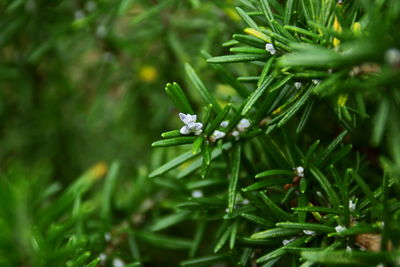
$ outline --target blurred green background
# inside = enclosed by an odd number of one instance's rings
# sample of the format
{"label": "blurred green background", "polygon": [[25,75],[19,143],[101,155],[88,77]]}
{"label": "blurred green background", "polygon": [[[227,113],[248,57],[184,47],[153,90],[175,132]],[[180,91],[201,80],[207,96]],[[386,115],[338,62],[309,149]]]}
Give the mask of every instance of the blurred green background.
{"label": "blurred green background", "polygon": [[2,170],[17,160],[28,166],[41,159],[48,160],[58,180],[67,181],[75,177],[90,166],[100,161],[121,160],[127,168],[134,168],[147,162],[150,142],[175,119],[175,113],[163,90],[166,82],[174,81],[183,82],[182,62],[203,64],[198,52],[202,49],[218,53],[222,40],[226,40],[232,31],[233,23],[237,18],[229,2],[221,1],[218,7],[210,1],[201,4],[197,1],[136,1],[132,0],[116,1],[62,1],[18,0],[14,1],[3,1],[0,5],[2,12],[0,20],[1,33],[0,37],[1,55],[0,78],[0,160]]}
{"label": "blurred green background", "polygon": [[[133,256],[124,256],[121,248],[110,250],[110,240],[104,240],[104,234],[117,229],[133,216],[141,216],[157,190],[147,179],[148,166],[159,162],[163,156],[161,151],[150,161],[150,143],[159,137],[160,132],[176,128],[179,124],[176,112],[164,92],[165,83],[175,81],[186,86],[182,63],[189,62],[200,70],[206,65],[199,52],[202,48],[213,54],[220,54],[223,48],[220,44],[239,29],[239,17],[234,11],[232,1],[166,0],[70,1],[10,0],[0,2],[0,174],[1,178],[0,197],[0,266],[61,266],[68,262],[67,266],[78,266],[97,257],[94,253],[118,254],[124,260],[132,260]],[[134,250],[134,240],[129,236],[129,242],[122,242],[128,251]],[[106,182],[93,183],[107,174]],[[203,79],[210,79],[205,70]]]}

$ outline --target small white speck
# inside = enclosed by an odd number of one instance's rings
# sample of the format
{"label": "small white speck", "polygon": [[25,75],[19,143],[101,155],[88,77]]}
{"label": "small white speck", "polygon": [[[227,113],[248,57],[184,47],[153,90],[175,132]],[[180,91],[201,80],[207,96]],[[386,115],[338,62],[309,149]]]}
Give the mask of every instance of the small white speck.
{"label": "small white speck", "polygon": [[242,119],[241,119],[237,126],[237,128],[239,132],[243,132],[247,130],[250,126],[251,124],[249,120],[244,118]]}
{"label": "small white speck", "polygon": [[227,209],[226,207],[225,212],[228,213],[229,211],[228,207]]}
{"label": "small white speck", "polygon": [[400,65],[400,51],[398,49],[394,48],[389,48],[385,53],[384,57],[387,63],[392,66],[396,66]]}
{"label": "small white speck", "polygon": [[335,227],[336,232],[340,233],[341,232],[346,230],[346,227],[339,225]]}
{"label": "small white speck", "polygon": [[276,54],[276,50],[273,44],[271,43],[267,43],[265,46],[265,50],[269,52],[271,55],[275,55]]}
{"label": "small white speck", "polygon": [[247,199],[244,199],[241,203],[241,204],[246,205],[247,205],[251,202]]}
{"label": "small white speck", "polygon": [[225,128],[229,125],[229,121],[222,121],[220,124],[221,127]]}
{"label": "small white speck", "polygon": [[219,139],[224,138],[226,134],[224,132],[217,130],[216,129],[210,137],[210,139],[213,143],[214,142]]}
{"label": "small white speck", "polygon": [[232,131],[231,135],[234,137],[238,137],[240,135],[239,131],[235,130],[233,131]]}
{"label": "small white speck", "polygon": [[304,234],[312,236],[316,235],[316,232],[311,230],[303,230]]}
{"label": "small white speck", "polygon": [[99,25],[96,30],[96,36],[100,38],[104,38],[107,34],[107,28],[103,25]]}
{"label": "small white speck", "polygon": [[101,56],[103,56],[103,60],[106,62],[110,62],[113,61],[114,57],[114,54],[110,52],[106,52]]}
{"label": "small white speck", "polygon": [[111,234],[108,232],[104,234],[104,238],[107,242],[111,240]]}
{"label": "small white speck", "polygon": [[296,239],[297,238],[292,237],[294,238],[288,239],[286,239],[282,241],[282,243],[285,247],[287,245]]}
{"label": "small white speck", "polygon": [[119,258],[115,258],[113,261],[113,267],[121,267],[125,266],[125,263]]}
{"label": "small white speck", "polygon": [[312,82],[316,85],[320,84],[322,82],[320,80],[316,79],[312,79]]}
{"label": "small white speck", "polygon": [[108,256],[104,253],[101,253],[99,256],[100,261],[103,263],[106,261],[107,257]]}
{"label": "small white speck", "polygon": [[196,190],[192,191],[192,197],[195,198],[199,198],[203,197],[203,192],[200,190]]}
{"label": "small white speck", "polygon": [[346,250],[347,252],[351,252],[352,250],[353,249],[349,246],[346,246]]}
{"label": "small white speck", "polygon": [[300,89],[302,85],[302,83],[300,82],[295,82],[294,85],[296,88],[296,89]]}
{"label": "small white speck", "polygon": [[348,208],[349,206],[349,210],[352,212],[355,211],[356,207],[356,203],[351,200],[349,202]]}
{"label": "small white speck", "polygon": [[76,12],[75,10],[74,16],[75,20],[83,19],[85,17],[85,13],[81,10],[77,10]]}
{"label": "small white speck", "polygon": [[304,177],[304,168],[301,166],[297,166],[299,167],[294,168],[294,170],[297,176],[302,177]]}
{"label": "small white speck", "polygon": [[97,4],[93,1],[89,1],[88,3],[87,1],[86,7],[85,5],[87,11],[92,12],[97,8]]}

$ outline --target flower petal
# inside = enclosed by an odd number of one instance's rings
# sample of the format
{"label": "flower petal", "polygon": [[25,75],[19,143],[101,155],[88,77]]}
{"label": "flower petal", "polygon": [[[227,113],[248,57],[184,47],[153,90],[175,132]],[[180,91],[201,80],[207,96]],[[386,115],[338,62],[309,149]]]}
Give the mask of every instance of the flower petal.
{"label": "flower petal", "polygon": [[189,127],[185,125],[186,126],[184,126],[180,129],[180,133],[183,135],[188,135],[191,131]]}

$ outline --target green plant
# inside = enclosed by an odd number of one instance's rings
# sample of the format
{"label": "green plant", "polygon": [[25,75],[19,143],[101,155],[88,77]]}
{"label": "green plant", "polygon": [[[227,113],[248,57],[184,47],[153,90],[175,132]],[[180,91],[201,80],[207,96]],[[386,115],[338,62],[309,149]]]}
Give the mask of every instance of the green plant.
{"label": "green plant", "polygon": [[[12,0],[0,2],[0,41],[0,154],[0,266],[106,266],[123,261],[134,266],[150,257],[152,251],[145,246],[137,247],[132,229],[142,229],[146,219],[158,216],[157,195],[161,193],[147,177],[145,165],[149,160],[150,143],[162,129],[169,127],[174,122],[168,118],[175,112],[171,104],[164,98],[162,87],[168,79],[184,80],[183,74],[172,70],[180,67],[182,62],[190,58],[196,59],[200,57],[193,52],[201,48],[217,52],[222,49],[213,43],[219,43],[224,35],[228,36],[229,25],[235,26],[232,19],[221,9],[232,7],[229,3],[219,3],[220,9],[212,2],[200,5],[198,1],[108,1],[96,0],[73,1]],[[86,170],[92,165],[97,166],[91,171]]]}
{"label": "green plant", "polygon": [[[189,256],[181,262],[181,266],[210,265],[215,262],[224,262],[234,265],[246,266],[255,263],[265,266],[279,265],[283,266],[338,265],[378,265],[393,266],[399,263],[399,219],[400,130],[399,126],[400,38],[397,28],[400,22],[400,2],[395,0],[361,1],[306,1],[242,0],[236,10],[245,23],[244,33],[233,34],[233,39],[222,44],[234,54],[212,57],[203,50],[202,54],[219,78],[217,82],[233,89],[234,93],[216,96],[212,90],[213,82],[204,83],[190,64],[184,65],[189,83],[185,86],[199,95],[205,107],[200,112],[195,109],[185,92],[177,83],[167,84],[166,91],[181,114],[182,128],[161,134],[163,139],[153,143],[153,147],[181,146],[169,151],[167,162],[150,174],[150,178],[170,192],[162,201],[166,216],[155,216],[149,228],[152,234],[141,239],[156,246],[161,245],[186,250]],[[183,240],[177,243],[178,236],[192,239],[191,243]],[[167,238],[164,233],[179,235]]]}

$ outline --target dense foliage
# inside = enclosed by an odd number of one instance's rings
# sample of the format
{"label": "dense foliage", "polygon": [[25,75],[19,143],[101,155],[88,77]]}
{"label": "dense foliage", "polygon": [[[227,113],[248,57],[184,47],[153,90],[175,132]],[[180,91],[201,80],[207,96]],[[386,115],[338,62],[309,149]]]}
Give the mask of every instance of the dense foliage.
{"label": "dense foliage", "polygon": [[[160,177],[158,181],[175,191],[167,198],[173,214],[154,219],[153,231],[159,231],[187,220],[194,221],[188,259],[180,263],[185,266],[220,261],[243,266],[251,264],[306,266],[317,264],[358,265],[398,265],[399,225],[399,148],[400,66],[399,35],[396,28],[400,21],[400,1],[394,1],[316,1],[240,1],[244,5],[235,9],[246,24],[243,33],[234,34],[233,39],[223,44],[232,54],[214,57],[202,52],[209,64],[236,92],[221,102],[210,89],[212,85],[203,83],[190,64],[185,67],[193,87],[203,99],[206,107],[194,117],[192,108],[182,89],[176,84],[167,84],[166,91],[181,112],[179,116],[185,125],[182,129],[162,134],[165,139],[152,143],[156,147],[191,144],[187,151],[154,171],[149,177]],[[242,68],[234,68],[229,63],[246,62]]]}
{"label": "dense foliage", "polygon": [[[155,1],[65,1],[19,0],[1,2],[0,41],[2,60],[0,72],[0,147],[1,174],[0,199],[0,266],[212,266],[220,263],[229,266],[299,266],[326,265],[395,266],[399,264],[400,212],[399,196],[400,154],[400,33],[400,0],[369,0],[345,1],[327,0]],[[163,129],[162,139],[153,143],[150,157],[150,144]],[[165,93],[160,91],[166,82]]]}

